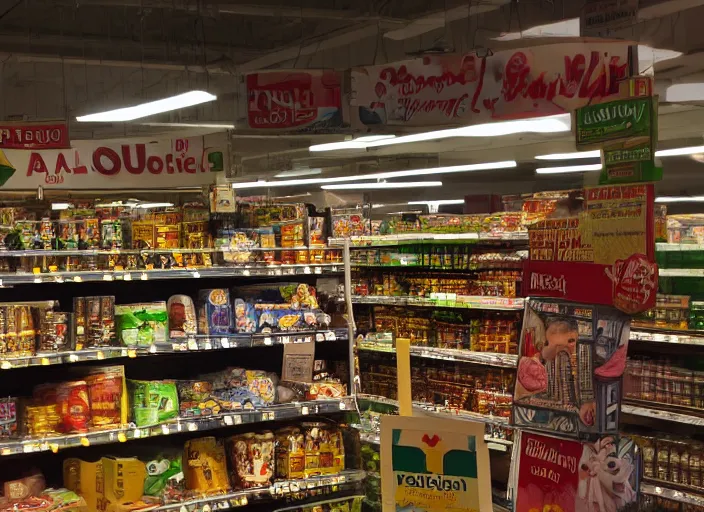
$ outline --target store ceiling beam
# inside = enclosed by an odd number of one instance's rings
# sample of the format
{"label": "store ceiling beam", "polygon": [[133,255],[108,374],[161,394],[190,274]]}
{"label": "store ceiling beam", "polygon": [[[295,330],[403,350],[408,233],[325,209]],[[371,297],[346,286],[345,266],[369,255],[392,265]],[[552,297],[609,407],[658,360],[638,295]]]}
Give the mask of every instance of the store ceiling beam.
{"label": "store ceiling beam", "polygon": [[641,21],[652,19],[660,18],[681,12],[693,8],[704,6],[704,0],[662,0],[651,5],[641,5],[646,2],[642,2],[638,12],[638,19]]}

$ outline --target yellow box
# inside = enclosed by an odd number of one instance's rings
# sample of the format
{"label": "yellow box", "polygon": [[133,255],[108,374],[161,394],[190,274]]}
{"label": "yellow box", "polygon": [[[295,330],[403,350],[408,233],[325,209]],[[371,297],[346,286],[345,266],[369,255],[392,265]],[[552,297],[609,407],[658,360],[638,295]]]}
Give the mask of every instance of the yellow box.
{"label": "yellow box", "polygon": [[88,462],[77,459],[66,459],[63,466],[64,486],[82,496],[85,500],[89,511],[120,512],[128,512],[135,509],[142,508],[139,504],[143,495],[144,484],[146,477],[146,467],[140,460],[132,458],[120,458],[104,457],[96,462]]}

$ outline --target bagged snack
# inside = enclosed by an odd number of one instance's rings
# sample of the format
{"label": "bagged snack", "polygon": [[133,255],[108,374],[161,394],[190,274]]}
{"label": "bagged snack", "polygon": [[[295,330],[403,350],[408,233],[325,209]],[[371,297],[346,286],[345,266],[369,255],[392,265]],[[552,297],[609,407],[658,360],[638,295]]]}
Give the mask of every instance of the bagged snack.
{"label": "bagged snack", "polygon": [[186,442],[184,454],[184,472],[187,489],[205,494],[210,493],[227,492],[229,487],[224,446],[213,437],[206,437],[192,440]]}
{"label": "bagged snack", "polygon": [[70,330],[71,320],[71,313],[59,312],[49,310],[40,312],[40,320],[41,332],[38,349],[39,352],[55,352],[73,349]]}
{"label": "bagged snack", "polygon": [[246,302],[241,299],[235,299],[234,303],[235,309],[235,329],[237,333],[253,333],[257,331],[257,313],[254,305]]}
{"label": "bagged snack", "polygon": [[125,346],[149,346],[155,343],[165,343],[167,339],[167,329],[168,319],[166,303],[160,300],[160,302],[119,305],[115,305],[115,318],[118,336],[120,343]]}
{"label": "bagged snack", "polygon": [[181,338],[197,334],[197,320],[195,307],[191,298],[186,295],[175,295],[170,297],[167,303],[169,334],[170,338]]}
{"label": "bagged snack", "polygon": [[18,432],[17,403],[17,399],[15,398],[9,397],[0,399],[0,439],[6,439],[15,437]]}
{"label": "bagged snack", "polygon": [[185,494],[185,483],[182,465],[181,453],[164,456],[160,456],[146,463],[147,476],[144,485],[144,495],[159,497],[161,502],[165,504],[173,503],[182,501]]}
{"label": "bagged snack", "polygon": [[65,382],[56,385],[56,410],[60,418],[59,428],[62,433],[78,433],[87,432],[90,424],[91,418],[90,402],[88,392],[88,385],[86,381]]}
{"label": "bagged snack", "polygon": [[274,436],[270,431],[259,434],[249,433],[231,437],[227,441],[227,445],[231,470],[231,481],[235,489],[246,489],[260,487],[268,487],[272,483],[274,468]]}
{"label": "bagged snack", "polygon": [[115,370],[110,370],[93,374],[86,377],[90,402],[90,406],[93,428],[106,428],[104,429],[119,427],[122,423],[123,374],[123,371]]}
{"label": "bagged snack", "polygon": [[213,386],[212,382],[204,381],[178,381],[177,386],[179,402],[179,415],[183,418],[202,417],[220,414],[222,407],[215,399],[213,392]]}
{"label": "bagged snack", "polygon": [[200,334],[228,334],[233,332],[233,315],[228,290],[224,289],[213,289],[211,290],[200,290],[199,295],[198,322],[198,330]]}
{"label": "bagged snack", "polygon": [[131,393],[132,415],[133,420],[137,427],[158,424],[178,417],[179,407],[177,387],[175,381],[138,381],[130,380],[128,382]]}
{"label": "bagged snack", "polygon": [[299,428],[295,427],[287,427],[276,432],[276,478],[287,480],[305,478],[305,464],[306,460],[305,451],[305,437]]}

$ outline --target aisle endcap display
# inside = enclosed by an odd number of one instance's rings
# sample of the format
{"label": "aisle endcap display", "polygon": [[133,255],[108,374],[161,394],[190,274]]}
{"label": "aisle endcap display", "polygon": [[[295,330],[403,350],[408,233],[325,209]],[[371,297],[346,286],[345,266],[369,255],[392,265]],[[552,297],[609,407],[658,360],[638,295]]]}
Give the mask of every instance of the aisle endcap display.
{"label": "aisle endcap display", "polygon": [[20,439],[9,441],[0,441],[0,455],[4,456],[40,452],[57,452],[62,449],[119,443],[134,440],[190,432],[205,432],[238,425],[268,422],[349,411],[357,409],[354,397],[344,397],[337,399],[322,398],[317,400],[267,406],[248,410],[234,411],[224,414],[199,418],[179,418],[156,425],[143,427],[129,426],[121,428],[74,434],[49,436],[41,438]]}

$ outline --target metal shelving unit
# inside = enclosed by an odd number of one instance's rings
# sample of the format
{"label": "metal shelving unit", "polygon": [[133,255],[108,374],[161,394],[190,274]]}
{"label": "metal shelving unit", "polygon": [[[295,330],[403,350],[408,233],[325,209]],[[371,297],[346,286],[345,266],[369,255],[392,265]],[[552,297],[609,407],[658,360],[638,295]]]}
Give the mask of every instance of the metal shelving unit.
{"label": "metal shelving unit", "polygon": [[697,345],[704,346],[704,332],[700,331],[680,331],[651,328],[635,327],[631,329],[630,336],[630,341],[641,341],[679,345]]}
{"label": "metal shelving unit", "polygon": [[465,296],[459,295],[442,299],[443,298],[436,299],[408,296],[396,297],[392,296],[354,295],[351,300],[355,304],[386,305],[390,306],[417,307],[440,307],[462,309],[472,309],[517,311],[524,310],[525,298],[514,298],[487,296]]}
{"label": "metal shelving unit", "polygon": [[[518,355],[469,351],[467,350],[433,347],[411,346],[410,351],[412,356],[430,359],[436,359],[457,362],[463,362],[491,366],[507,368],[516,368],[518,360]],[[388,353],[395,353],[395,348],[391,347],[374,347],[366,345],[357,347],[360,350]]]}
{"label": "metal shelving unit", "polygon": [[704,495],[689,491],[684,491],[671,488],[667,482],[659,482],[643,481],[641,484],[640,489],[643,494],[661,498],[689,505],[700,507],[704,507]]}
{"label": "metal shelving unit", "polygon": [[[621,406],[621,412],[625,414],[672,422],[704,427],[704,417],[696,416],[668,410],[647,407],[639,405],[635,405],[624,401]],[[663,404],[664,408],[668,404]]]}

